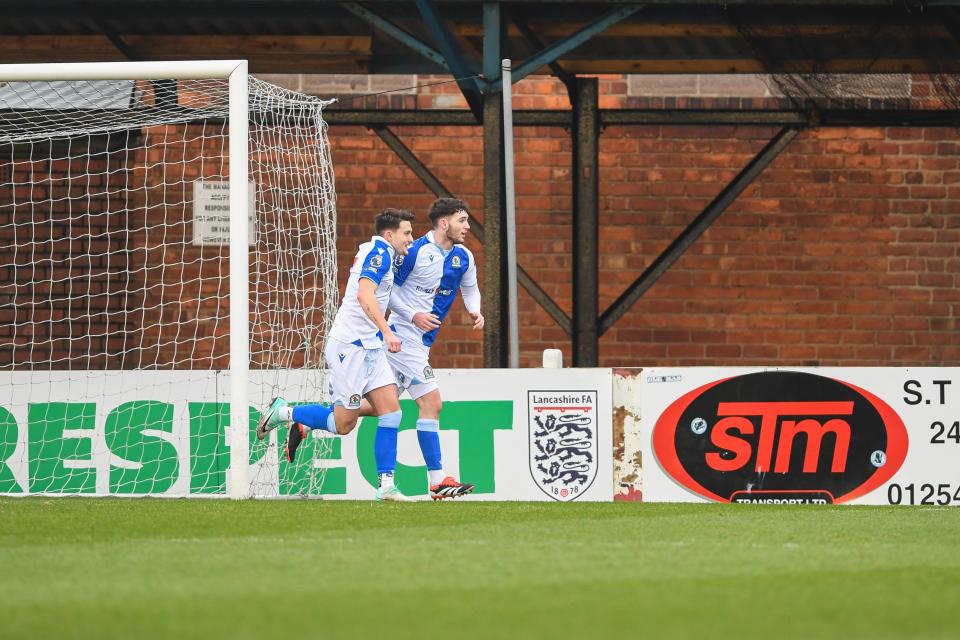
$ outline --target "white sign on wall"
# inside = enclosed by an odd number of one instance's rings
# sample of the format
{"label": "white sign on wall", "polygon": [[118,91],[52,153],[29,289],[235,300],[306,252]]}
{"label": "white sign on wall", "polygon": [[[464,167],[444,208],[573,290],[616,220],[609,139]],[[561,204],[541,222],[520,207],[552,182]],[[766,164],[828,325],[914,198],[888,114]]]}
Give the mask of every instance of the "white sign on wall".
{"label": "white sign on wall", "polygon": [[650,501],[693,502],[903,504],[960,505],[960,368],[825,368],[643,368],[640,397],[644,428],[643,500]]}
{"label": "white sign on wall", "polygon": [[[230,237],[229,181],[197,180],[193,182],[193,246],[212,246],[229,245]],[[249,182],[248,205],[248,242],[251,246],[255,244],[256,234],[256,219],[255,186],[254,182]]]}

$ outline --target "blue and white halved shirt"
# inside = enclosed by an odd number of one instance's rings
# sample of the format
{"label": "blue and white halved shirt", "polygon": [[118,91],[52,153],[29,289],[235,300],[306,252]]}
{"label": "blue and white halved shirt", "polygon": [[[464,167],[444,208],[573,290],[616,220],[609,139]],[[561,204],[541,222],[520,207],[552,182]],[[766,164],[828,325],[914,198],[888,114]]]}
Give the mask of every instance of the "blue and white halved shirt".
{"label": "blue and white halved shirt", "polygon": [[458,243],[447,253],[435,242],[432,231],[413,242],[406,256],[398,256],[394,262],[394,286],[389,305],[394,314],[391,318],[391,325],[395,324],[397,334],[406,344],[410,339],[429,348],[435,340],[439,329],[424,332],[413,324],[412,317],[416,312],[434,313],[442,322],[449,313],[458,292],[462,289],[465,306],[470,313],[480,311],[480,298],[475,260],[470,250]]}

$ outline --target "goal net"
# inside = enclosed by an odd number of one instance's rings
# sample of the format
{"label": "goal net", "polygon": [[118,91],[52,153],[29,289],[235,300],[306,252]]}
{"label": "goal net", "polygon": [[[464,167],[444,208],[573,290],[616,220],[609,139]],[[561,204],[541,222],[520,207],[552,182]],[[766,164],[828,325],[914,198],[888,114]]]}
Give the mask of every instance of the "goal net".
{"label": "goal net", "polygon": [[222,496],[323,494],[322,460],[333,449],[325,438],[312,439],[298,467],[287,466],[275,439],[257,442],[253,434],[260,408],[278,393],[293,402],[323,401],[327,395],[321,345],[337,306],[334,179],[321,100],[285,90],[246,75],[245,62],[0,66],[0,120],[0,411],[0,494],[39,494]]}
{"label": "goal net", "polygon": [[[854,124],[869,124],[877,111],[911,111],[915,121],[938,125],[956,123],[955,113],[960,107],[960,65],[951,51],[956,41],[954,26],[917,10],[912,11],[905,5],[906,12],[896,17],[887,12],[879,11],[860,16],[856,20],[827,25],[795,17],[775,26],[744,12],[731,11],[729,15],[740,39],[765,72],[761,77],[774,98],[794,108],[815,113],[828,110],[841,111]],[[823,38],[844,43],[834,51],[834,56],[825,55]],[[897,63],[878,61],[876,53],[878,45],[884,47]]]}

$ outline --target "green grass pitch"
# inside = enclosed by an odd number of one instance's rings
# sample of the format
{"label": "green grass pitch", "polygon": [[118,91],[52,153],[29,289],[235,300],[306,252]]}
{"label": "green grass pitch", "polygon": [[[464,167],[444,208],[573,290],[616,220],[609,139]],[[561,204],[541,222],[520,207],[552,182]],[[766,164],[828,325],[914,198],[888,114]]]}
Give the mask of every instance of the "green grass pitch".
{"label": "green grass pitch", "polygon": [[0,498],[0,638],[314,638],[452,640],[456,638],[895,638],[960,637],[960,509],[908,507],[798,507],[626,504],[439,503],[387,504],[352,502]]}

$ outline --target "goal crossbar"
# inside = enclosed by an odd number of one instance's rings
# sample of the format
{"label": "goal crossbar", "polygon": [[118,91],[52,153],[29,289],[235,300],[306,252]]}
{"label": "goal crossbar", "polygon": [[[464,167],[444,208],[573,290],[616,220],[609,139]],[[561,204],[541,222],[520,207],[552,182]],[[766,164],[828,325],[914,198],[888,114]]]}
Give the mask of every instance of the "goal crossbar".
{"label": "goal crossbar", "polygon": [[217,61],[121,62],[14,64],[0,64],[0,81],[9,82],[32,81],[107,80],[134,80],[146,78],[161,80],[171,80],[184,78],[199,79],[226,79],[236,72],[246,74],[247,60],[219,60]]}

